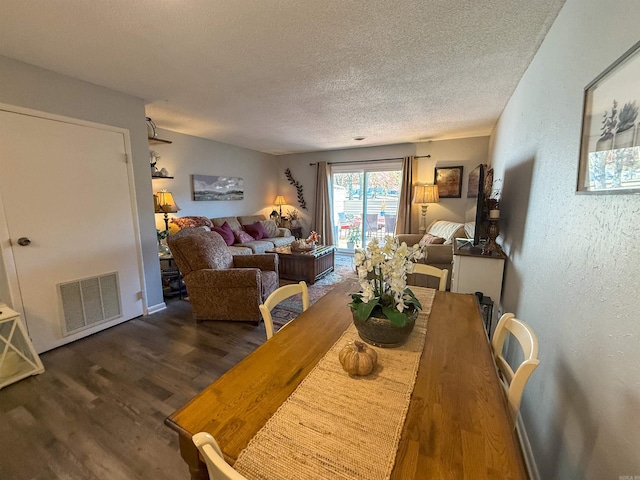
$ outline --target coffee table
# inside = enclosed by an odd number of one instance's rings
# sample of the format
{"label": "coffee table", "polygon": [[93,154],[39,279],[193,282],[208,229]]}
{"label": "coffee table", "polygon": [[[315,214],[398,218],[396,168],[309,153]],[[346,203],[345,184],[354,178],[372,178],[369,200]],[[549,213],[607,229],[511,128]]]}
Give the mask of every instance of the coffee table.
{"label": "coffee table", "polygon": [[278,247],[271,250],[267,250],[267,253],[277,253],[279,257],[279,277],[282,279],[304,281],[312,285],[318,280],[334,270],[334,260],[335,246],[317,246],[314,250],[308,251],[292,251],[290,246]]}

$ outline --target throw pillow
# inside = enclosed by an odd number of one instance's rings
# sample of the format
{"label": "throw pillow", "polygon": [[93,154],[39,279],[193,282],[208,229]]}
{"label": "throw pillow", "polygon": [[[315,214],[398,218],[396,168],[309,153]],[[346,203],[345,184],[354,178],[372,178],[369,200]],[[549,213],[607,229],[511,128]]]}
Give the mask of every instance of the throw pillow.
{"label": "throw pillow", "polygon": [[254,241],[254,239],[251,235],[241,230],[239,231],[235,231],[234,233],[237,243],[241,243],[240,244],[249,242]]}
{"label": "throw pillow", "polygon": [[207,217],[197,216],[184,216],[186,217],[171,218],[170,222],[178,226],[179,229],[204,226],[211,228],[213,225],[211,221]]}
{"label": "throw pillow", "polygon": [[211,219],[212,223],[216,226],[222,226],[226,222],[233,231],[241,230],[243,228],[239,222],[237,217],[217,217]]}
{"label": "throw pillow", "polygon": [[419,246],[422,247],[431,244],[442,244],[446,241],[445,240],[444,238],[435,236],[428,233],[423,236],[419,243]]}
{"label": "throw pillow", "polygon": [[235,243],[235,238],[234,233],[230,226],[225,222],[222,226],[218,227],[214,225],[213,230],[214,231],[221,235],[227,245],[230,246]]}
{"label": "throw pillow", "polygon": [[275,221],[273,220],[265,220],[261,222],[264,228],[266,235],[267,236],[263,238],[271,238],[278,237],[280,234],[279,229]]}
{"label": "throw pillow", "polygon": [[267,238],[267,235],[261,222],[258,221],[252,224],[243,226],[244,230],[249,234],[256,240],[260,240],[262,238]]}

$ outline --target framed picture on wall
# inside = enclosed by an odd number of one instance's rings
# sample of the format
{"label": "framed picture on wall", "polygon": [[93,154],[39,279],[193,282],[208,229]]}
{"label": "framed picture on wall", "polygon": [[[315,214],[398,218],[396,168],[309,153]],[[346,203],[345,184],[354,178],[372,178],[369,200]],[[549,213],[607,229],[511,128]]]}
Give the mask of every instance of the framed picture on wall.
{"label": "framed picture on wall", "polygon": [[435,183],[438,187],[439,198],[461,198],[462,183],[463,175],[463,166],[455,166],[453,167],[435,167],[435,173],[434,175]]}
{"label": "framed picture on wall", "polygon": [[194,201],[210,201],[233,200],[242,200],[244,196],[244,185],[243,178],[239,177],[200,175],[193,174],[192,179],[193,195]]}
{"label": "framed picture on wall", "polygon": [[603,72],[585,88],[577,191],[581,193],[640,193],[640,120],[638,116],[640,105],[640,91],[637,86],[640,75],[640,41]]}

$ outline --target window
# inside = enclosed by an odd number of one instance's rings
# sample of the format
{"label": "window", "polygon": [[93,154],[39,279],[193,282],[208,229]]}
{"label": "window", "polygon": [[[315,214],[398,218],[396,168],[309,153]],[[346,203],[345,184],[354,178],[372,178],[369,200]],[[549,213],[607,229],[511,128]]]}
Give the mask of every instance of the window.
{"label": "window", "polygon": [[337,164],[332,165],[333,224],[335,243],[338,249],[345,251],[352,251],[357,247],[362,247],[372,238],[383,238],[386,234],[393,235],[395,230],[402,173],[402,163],[397,161],[390,162],[364,162],[356,164],[343,165]]}

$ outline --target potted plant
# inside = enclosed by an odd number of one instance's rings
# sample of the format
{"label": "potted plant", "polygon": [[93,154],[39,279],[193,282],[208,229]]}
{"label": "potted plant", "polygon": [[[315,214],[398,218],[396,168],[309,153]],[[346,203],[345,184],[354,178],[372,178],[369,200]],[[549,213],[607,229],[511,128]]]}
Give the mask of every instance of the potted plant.
{"label": "potted plant", "polygon": [[413,272],[414,262],[424,256],[422,248],[417,245],[409,248],[404,242],[398,245],[392,236],[386,236],[382,245],[374,237],[365,250],[357,250],[353,259],[358,274],[361,291],[351,295],[352,301],[349,305],[352,311],[354,323],[360,336],[365,342],[379,346],[398,346],[404,343],[413,329],[421,304],[406,284],[406,275]]}
{"label": "potted plant", "polygon": [[295,228],[299,226],[299,212],[295,209],[291,210],[287,210],[287,217],[289,218],[291,227]]}
{"label": "potted plant", "polygon": [[354,249],[356,244],[360,242],[361,236],[361,232],[360,227],[352,227],[348,229],[347,238],[347,248],[351,250],[353,250]]}

